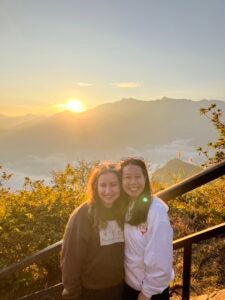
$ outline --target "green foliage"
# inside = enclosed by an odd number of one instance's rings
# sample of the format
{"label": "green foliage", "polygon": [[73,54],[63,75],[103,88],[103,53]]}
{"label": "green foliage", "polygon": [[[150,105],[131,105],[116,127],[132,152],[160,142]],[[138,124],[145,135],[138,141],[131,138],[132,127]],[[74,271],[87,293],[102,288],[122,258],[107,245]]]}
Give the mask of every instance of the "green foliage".
{"label": "green foliage", "polygon": [[[170,208],[170,215],[174,230],[174,238],[176,239],[219,224],[225,222],[225,183],[223,177],[171,201],[169,204]],[[203,294],[224,287],[225,277],[225,260],[224,262],[225,243],[224,239],[219,238],[217,239],[214,238],[193,246],[192,261],[192,291],[198,294]],[[175,252],[174,261],[176,276],[175,284],[182,284],[182,254],[180,250]]]}
{"label": "green foliage", "polygon": [[[1,185],[0,190],[0,269],[19,261],[23,258],[36,252],[62,239],[66,224],[71,213],[79,204],[86,200],[86,192],[85,188],[89,173],[93,165],[83,161],[75,168],[68,164],[64,171],[53,172],[52,177],[52,184],[49,186],[45,185],[44,181],[36,181],[32,182],[28,177],[25,178],[23,189],[13,193],[3,185],[10,179],[10,175],[3,172],[0,181]],[[56,258],[46,261],[39,265],[33,265],[27,268],[9,280],[0,283],[0,288],[7,291],[10,283],[11,293],[9,299],[15,292],[17,296],[23,292],[24,288],[32,284],[33,290],[56,280],[56,276],[60,282],[59,260]],[[7,296],[3,293],[0,298],[7,299]]]}
{"label": "green foliage", "polygon": [[215,155],[211,156],[210,157],[209,151],[204,149],[201,147],[198,148],[197,151],[204,156],[207,160],[208,161],[203,164],[203,166],[207,166],[212,164],[217,163],[225,159],[225,125],[222,121],[222,113],[221,109],[217,108],[217,104],[212,104],[207,108],[201,108],[200,110],[200,114],[205,116],[211,121],[213,125],[216,129],[218,134],[218,139],[214,142],[209,142],[208,145],[209,150],[213,150]]}
{"label": "green foliage", "polygon": [[[225,222],[225,182],[223,177],[213,181],[169,202],[169,212],[170,218],[174,232],[174,240],[196,232],[219,224]],[[225,241],[222,237],[217,239],[210,239],[197,245],[193,245],[192,262],[192,279],[191,284],[192,288],[191,292],[195,294],[203,294],[209,292],[211,292],[217,288],[224,288],[225,276],[225,263],[224,259],[225,247]],[[183,255],[182,249],[174,252],[174,264],[176,277],[173,286],[177,288],[182,285]],[[155,182],[153,186],[154,193],[155,193],[168,187],[160,185]]]}

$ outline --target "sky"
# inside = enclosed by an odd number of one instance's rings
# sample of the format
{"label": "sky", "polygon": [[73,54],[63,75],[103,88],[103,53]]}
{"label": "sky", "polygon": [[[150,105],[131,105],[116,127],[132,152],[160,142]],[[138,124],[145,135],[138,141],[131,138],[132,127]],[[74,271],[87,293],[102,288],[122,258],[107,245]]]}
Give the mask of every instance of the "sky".
{"label": "sky", "polygon": [[112,102],[131,97],[142,100],[153,100],[165,97],[196,100],[207,99],[216,99],[225,101],[225,0],[219,0],[68,0],[0,0],[0,113],[14,115],[31,113],[38,114],[50,114],[55,112],[71,99],[79,99],[86,110],[106,102]]}

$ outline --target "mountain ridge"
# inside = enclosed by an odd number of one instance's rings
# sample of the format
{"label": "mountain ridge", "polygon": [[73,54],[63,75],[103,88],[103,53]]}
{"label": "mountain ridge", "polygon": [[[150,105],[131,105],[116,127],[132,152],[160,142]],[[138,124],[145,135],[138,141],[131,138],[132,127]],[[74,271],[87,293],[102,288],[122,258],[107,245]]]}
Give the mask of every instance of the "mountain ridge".
{"label": "mountain ridge", "polygon": [[[99,159],[117,159],[124,156],[136,154],[145,156],[150,160],[153,152],[157,154],[158,149],[163,145],[168,145],[176,141],[185,141],[189,147],[193,147],[201,146],[214,139],[216,135],[216,131],[208,119],[200,116],[199,109],[204,106],[209,107],[207,106],[213,102],[204,100],[199,102],[190,100],[180,100],[165,98],[154,101],[145,101],[132,98],[127,98],[111,103],[106,103],[90,110],[81,113],[61,112],[51,116],[46,117],[38,122],[30,122],[7,131],[0,132],[0,155],[1,159],[0,164],[7,162],[14,164],[22,161],[24,165],[28,160],[30,164],[30,157],[49,157],[63,155],[67,161],[82,159],[92,160]],[[223,110],[225,109],[225,102],[221,101],[217,101],[218,106]]]}

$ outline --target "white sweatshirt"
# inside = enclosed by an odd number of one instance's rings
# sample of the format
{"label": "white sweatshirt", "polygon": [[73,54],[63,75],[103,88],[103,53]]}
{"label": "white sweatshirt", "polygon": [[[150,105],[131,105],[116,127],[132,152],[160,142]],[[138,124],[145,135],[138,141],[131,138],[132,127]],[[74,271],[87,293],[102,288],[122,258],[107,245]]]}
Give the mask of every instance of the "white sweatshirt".
{"label": "white sweatshirt", "polygon": [[125,227],[124,231],[125,237],[125,280],[128,285],[134,289],[141,291],[146,296],[150,298],[153,295],[162,293],[169,285],[170,281],[174,279],[174,272],[172,267],[173,255],[173,248],[172,244],[173,238],[173,233],[167,213],[168,207],[161,199],[154,197],[148,213],[147,222],[137,226],[133,226],[129,224],[125,223]]}

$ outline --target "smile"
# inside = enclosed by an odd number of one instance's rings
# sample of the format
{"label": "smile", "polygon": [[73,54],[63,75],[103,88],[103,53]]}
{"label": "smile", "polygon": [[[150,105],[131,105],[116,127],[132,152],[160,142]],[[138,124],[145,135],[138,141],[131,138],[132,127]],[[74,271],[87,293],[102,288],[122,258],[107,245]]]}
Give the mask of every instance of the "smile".
{"label": "smile", "polygon": [[132,187],[128,188],[132,191],[136,191],[140,189],[137,187],[133,188],[135,187]]}

